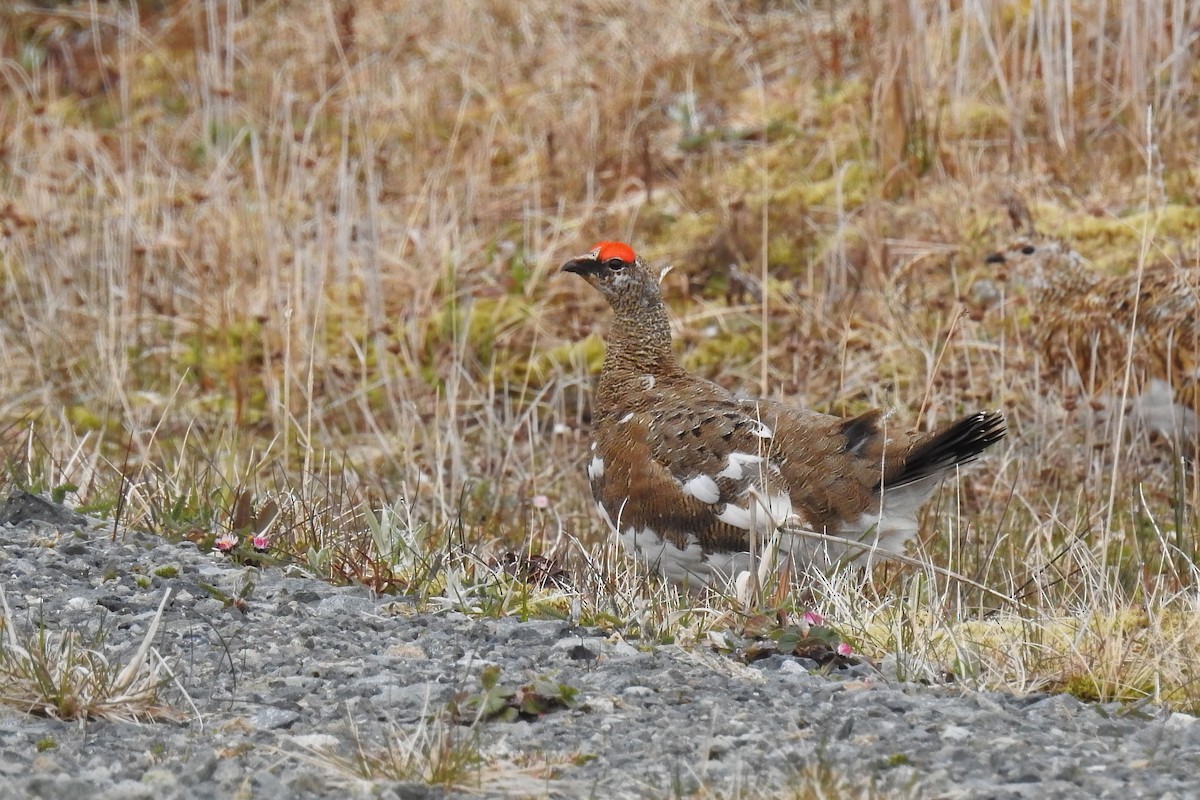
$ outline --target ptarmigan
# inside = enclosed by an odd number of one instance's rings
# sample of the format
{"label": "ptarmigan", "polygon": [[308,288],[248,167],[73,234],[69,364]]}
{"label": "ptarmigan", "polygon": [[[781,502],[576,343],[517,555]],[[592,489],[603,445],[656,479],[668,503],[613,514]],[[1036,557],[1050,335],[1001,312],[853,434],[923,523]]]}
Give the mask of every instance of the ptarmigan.
{"label": "ptarmigan", "polygon": [[[1111,410],[1112,400],[1126,395],[1134,419],[1195,455],[1200,437],[1200,269],[1160,261],[1147,266],[1139,277],[1136,268],[1116,276],[1093,268],[1079,253],[1060,240],[1029,233],[1012,241],[1001,251],[987,257],[987,264],[1004,265],[1005,277],[1026,293],[1035,320],[1033,332],[1048,368],[1077,377],[1078,387],[1092,395],[1102,409]],[[1130,368],[1128,393],[1124,391],[1127,362]]]}
{"label": "ptarmigan", "polygon": [[[789,555],[801,564],[859,558],[876,547],[883,552],[900,552],[917,531],[917,512],[944,476],[1005,436],[1004,417],[998,412],[977,412],[931,434],[887,429],[879,410],[849,419],[827,415],[764,399],[737,399],[722,387],[683,371],[673,355],[669,323],[656,278],[628,244],[604,241],[587,254],[566,262],[561,269],[579,275],[603,295],[614,311],[606,342],[606,354],[594,395],[592,452],[587,471],[599,512],[628,550],[674,582],[718,586],[745,573],[753,563],[751,553]],[[814,532],[838,537],[832,541],[810,535]]]}

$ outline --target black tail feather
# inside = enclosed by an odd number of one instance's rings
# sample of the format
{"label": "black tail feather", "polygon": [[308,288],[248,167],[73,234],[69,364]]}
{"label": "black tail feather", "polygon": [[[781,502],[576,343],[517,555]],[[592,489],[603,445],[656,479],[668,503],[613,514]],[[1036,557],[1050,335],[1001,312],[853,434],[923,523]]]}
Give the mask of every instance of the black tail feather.
{"label": "black tail feather", "polygon": [[949,468],[972,461],[984,450],[1004,437],[1006,433],[1005,419],[1002,413],[997,411],[982,411],[968,416],[949,426],[915,448],[907,456],[904,468],[887,483],[893,487],[911,483],[943,472]]}

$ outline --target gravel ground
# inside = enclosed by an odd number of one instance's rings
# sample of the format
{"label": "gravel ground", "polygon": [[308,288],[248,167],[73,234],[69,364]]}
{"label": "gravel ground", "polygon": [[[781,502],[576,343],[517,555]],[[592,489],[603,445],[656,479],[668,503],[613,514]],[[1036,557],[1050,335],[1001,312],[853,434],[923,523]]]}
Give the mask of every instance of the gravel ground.
{"label": "gravel ground", "polygon": [[[992,798],[1099,797],[1194,797],[1200,794],[1200,726],[1188,715],[1129,713],[1116,706],[1088,706],[1068,696],[1014,696],[891,683],[863,664],[829,675],[812,674],[801,659],[773,656],[748,667],[708,651],[632,644],[556,621],[478,620],[456,613],[417,613],[407,604],[276,570],[255,570],[135,531],[113,543],[108,530],[25,496],[0,511],[0,579],[14,616],[24,626],[105,628],[114,659],[124,662],[137,649],[167,589],[173,593],[155,642],[200,716],[174,691],[175,704],[189,712],[183,723],[58,722],[0,705],[0,798],[423,797],[484,796],[535,797],[791,797],[815,780],[851,788],[833,796],[854,797],[873,786],[879,797]],[[518,685],[543,676],[578,689],[575,706],[530,721],[490,722],[474,728],[426,721],[461,690],[479,692],[479,673],[490,664],[499,667],[501,684]],[[361,779],[340,764],[357,753],[397,752],[423,730],[426,737],[447,731],[464,742],[474,733],[485,763],[470,772],[468,787],[448,790],[415,780]],[[255,583],[243,610],[224,604],[201,584],[235,595],[248,579]]]}

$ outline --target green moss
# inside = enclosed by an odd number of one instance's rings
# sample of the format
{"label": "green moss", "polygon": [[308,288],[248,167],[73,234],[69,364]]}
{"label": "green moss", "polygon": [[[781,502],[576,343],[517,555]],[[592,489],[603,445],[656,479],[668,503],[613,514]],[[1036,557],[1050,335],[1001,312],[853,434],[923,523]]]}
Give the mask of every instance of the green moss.
{"label": "green moss", "polygon": [[582,340],[565,344],[537,353],[533,359],[525,365],[525,373],[522,377],[532,385],[539,387],[559,373],[583,371],[588,374],[594,374],[598,372],[602,363],[605,350],[602,338],[595,333]]}
{"label": "green moss", "polygon": [[78,433],[102,431],[105,427],[104,419],[93,410],[79,405],[67,407],[67,417],[75,431]]}
{"label": "green moss", "polygon": [[435,384],[447,365],[460,358],[474,366],[476,372],[516,375],[524,372],[529,352],[518,347],[503,347],[520,328],[528,328],[531,332],[535,311],[522,296],[501,295],[493,297],[473,298],[459,304],[448,304],[427,322],[422,373]]}
{"label": "green moss", "polygon": [[203,328],[185,339],[183,352],[179,356],[179,364],[189,368],[189,378],[204,394],[206,403],[214,410],[237,413],[240,422],[253,422],[261,418],[265,410],[267,394],[263,382],[264,346],[262,325],[256,319],[243,318],[230,320],[217,327]]}
{"label": "green moss", "polygon": [[1126,685],[1100,679],[1093,675],[1072,675],[1059,686],[1060,690],[1087,703],[1135,703],[1147,698],[1159,696],[1158,688],[1152,681],[1147,679],[1144,685]]}
{"label": "green moss", "polygon": [[1186,238],[1191,238],[1200,232],[1200,207],[1190,204],[1169,204],[1153,212],[1157,219],[1157,232],[1159,236]]}
{"label": "green moss", "polygon": [[967,100],[958,103],[953,106],[949,122],[950,127],[946,132],[946,138],[951,140],[960,139],[1002,139],[1010,135],[1011,123],[1008,112],[999,104]]}
{"label": "green moss", "polygon": [[819,108],[823,118],[830,119],[837,115],[846,108],[864,107],[869,97],[869,90],[866,80],[848,80],[828,86],[826,90],[819,95]]}
{"label": "green moss", "polygon": [[55,503],[61,504],[65,502],[66,496],[70,493],[78,491],[79,487],[72,483],[68,483],[58,485],[52,488],[50,494],[50,499]]}
{"label": "green moss", "polygon": [[872,196],[878,179],[876,169],[862,162],[850,160],[841,163],[837,172],[821,180],[799,180],[788,183],[771,197],[772,204],[799,204],[805,207],[827,207],[831,210],[841,209],[845,211],[852,210],[864,204]]}
{"label": "green moss", "polygon": [[795,272],[796,266],[808,264],[808,253],[801,247],[800,242],[790,235],[779,235],[771,238],[768,244],[767,256],[769,265],[783,267],[789,272]]}
{"label": "green moss", "polygon": [[177,565],[166,565],[154,569],[153,574],[158,577],[167,579],[177,577],[179,573],[179,569]]}
{"label": "green moss", "polygon": [[759,352],[761,345],[761,339],[756,327],[752,330],[722,332],[720,335],[705,337],[690,348],[682,359],[685,369],[707,373],[712,372],[714,368],[727,369],[732,365],[744,365],[753,360]]}
{"label": "green moss", "polygon": [[1102,686],[1092,675],[1076,675],[1068,678],[1061,686],[1062,691],[1073,696],[1082,701],[1089,702],[1102,702],[1112,700],[1111,687]]}
{"label": "green moss", "polygon": [[707,210],[697,210],[670,215],[662,214],[655,219],[656,224],[650,229],[650,246],[642,248],[642,256],[657,264],[656,250],[662,246],[670,247],[672,243],[685,242],[701,242],[710,241],[721,224],[717,214]]}
{"label": "green moss", "polygon": [[[1152,244],[1164,249],[1170,258],[1178,255],[1169,248],[1172,241],[1189,242],[1200,232],[1200,208],[1180,205],[1169,205],[1117,218],[1091,215],[1074,217],[1061,224],[1062,235],[1069,239],[1100,268],[1123,272],[1135,268],[1144,235],[1149,234],[1154,238]],[[1152,248],[1148,259],[1153,262],[1161,259],[1163,254]]]}

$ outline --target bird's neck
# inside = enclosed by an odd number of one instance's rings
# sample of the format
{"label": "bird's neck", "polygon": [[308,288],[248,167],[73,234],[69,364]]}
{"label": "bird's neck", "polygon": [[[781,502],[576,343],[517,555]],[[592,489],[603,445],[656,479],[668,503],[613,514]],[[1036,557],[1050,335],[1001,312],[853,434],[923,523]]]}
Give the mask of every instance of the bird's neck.
{"label": "bird's neck", "polygon": [[1069,251],[1050,263],[1040,265],[1029,281],[1030,288],[1040,303],[1073,302],[1081,292],[1096,286],[1103,280],[1103,273],[1092,267],[1077,252]]}
{"label": "bird's neck", "polygon": [[606,350],[599,387],[607,396],[644,391],[647,383],[645,376],[650,375],[656,382],[669,381],[685,374],[677,362],[672,350],[670,327],[665,308],[658,305],[651,308],[640,308],[631,313],[623,313],[619,310],[614,314],[606,340]]}

